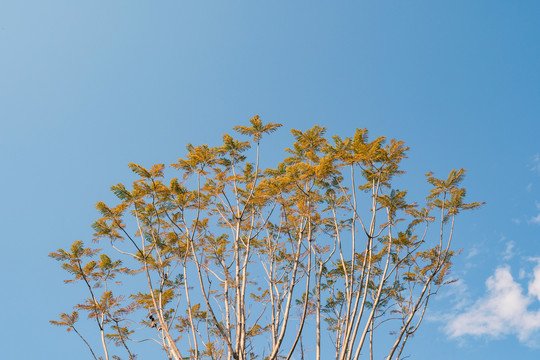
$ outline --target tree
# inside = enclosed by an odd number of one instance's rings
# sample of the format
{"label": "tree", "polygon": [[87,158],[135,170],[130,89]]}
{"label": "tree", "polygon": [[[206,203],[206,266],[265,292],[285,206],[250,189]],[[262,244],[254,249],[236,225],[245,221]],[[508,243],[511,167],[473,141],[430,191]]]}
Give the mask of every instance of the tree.
{"label": "tree", "polygon": [[[351,138],[325,138],[325,127],[316,126],[306,131],[292,130],[295,141],[287,151],[288,155],[276,168],[262,169],[259,151],[262,138],[278,129],[280,124],[264,123],[255,115],[248,126],[236,126],[233,130],[250,139],[242,142],[225,133],[221,147],[187,145],[187,157],[171,165],[180,175],[165,183],[164,164],[157,164],[148,169],[136,164],[128,165],[139,178],[129,189],[121,183],[110,187],[120,202],[112,207],[100,201],[96,206],[101,216],[93,225],[95,240],[107,250],[86,246],[80,241],[74,242],[69,251],[60,249],[51,255],[73,276],[65,282],[81,282],[87,290],[87,298],[76,306],[72,315],[60,314],[60,320],[50,322],[75,331],[84,341],[96,360],[98,352],[75,328],[81,310],[87,314],[100,333],[103,359],[121,358],[111,354],[110,342],[119,346],[119,352],[133,360],[136,356],[131,348],[134,342],[150,340],[159,344],[169,359],[291,359],[294,354],[309,358],[358,359],[363,356],[399,359],[407,342],[420,326],[431,297],[450,281],[448,277],[454,252],[451,248],[455,218],[461,211],[480,207],[480,202],[465,203],[465,189],[460,187],[466,170],[452,170],[446,179],[436,178],[431,172],[425,176],[432,187],[423,208],[406,200],[407,191],[393,188],[394,177],[403,174],[400,164],[408,149],[403,142],[380,137],[369,142],[367,129],[358,129]],[[391,346],[376,346],[379,338],[392,341]],[[304,347],[304,337],[315,339],[314,346]],[[130,286],[119,287],[120,278]]]}

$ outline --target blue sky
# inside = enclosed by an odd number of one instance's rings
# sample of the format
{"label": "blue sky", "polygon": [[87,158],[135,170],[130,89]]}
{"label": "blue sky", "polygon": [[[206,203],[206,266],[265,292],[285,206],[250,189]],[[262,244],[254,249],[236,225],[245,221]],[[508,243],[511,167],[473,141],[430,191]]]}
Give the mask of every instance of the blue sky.
{"label": "blue sky", "polygon": [[89,355],[76,337],[47,323],[60,312],[67,312],[78,298],[76,287],[61,284],[64,274],[47,254],[78,239],[89,241],[93,235],[90,225],[98,215],[93,204],[111,200],[110,185],[132,179],[127,164],[171,163],[184,154],[187,142],[217,144],[222,134],[258,113],[265,120],[285,124],[269,145],[266,161],[276,163],[282,154],[272,150],[288,146],[290,128],[305,130],[316,124],[328,127],[328,133],[350,136],[356,127],[369,129],[372,135],[403,139],[411,149],[402,182],[418,198],[426,191],[423,174],[431,170],[442,176],[453,168],[468,168],[465,185],[470,199],[488,203],[481,209],[458,219],[455,247],[464,249],[455,263],[453,275],[460,280],[434,301],[424,326],[406,348],[412,359],[460,359],[505,358],[536,359],[540,354],[540,146],[537,139],[540,133],[540,4],[536,1],[403,1],[399,2],[241,1],[78,2],[53,0],[48,2],[3,0],[0,6],[0,133],[2,206],[0,210],[3,258],[0,267],[4,275],[0,301],[5,326],[0,327],[3,359],[72,359],[75,354]]}

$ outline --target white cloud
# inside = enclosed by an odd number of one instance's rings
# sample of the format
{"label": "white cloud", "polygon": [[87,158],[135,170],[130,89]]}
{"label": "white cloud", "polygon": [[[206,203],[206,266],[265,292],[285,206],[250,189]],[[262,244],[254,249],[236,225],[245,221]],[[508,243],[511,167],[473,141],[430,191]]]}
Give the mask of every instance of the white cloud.
{"label": "white cloud", "polygon": [[454,310],[460,310],[466,308],[467,305],[469,305],[470,301],[468,293],[468,289],[467,286],[463,280],[459,280],[452,284],[451,289],[448,296],[452,296],[454,300],[452,301],[454,306]]}
{"label": "white cloud", "polygon": [[536,153],[538,154],[535,154],[529,166],[531,170],[536,172],[540,173],[540,153]]}
{"label": "white cloud", "polygon": [[[438,302],[442,300],[451,304],[451,308],[454,313],[466,309],[471,303],[469,291],[467,284],[461,279],[457,279],[456,281],[448,285],[445,290],[439,293],[436,298]],[[427,313],[427,318],[432,321],[441,322],[447,322],[454,316],[447,309],[442,313],[438,312],[434,310]]]}
{"label": "white cloud", "polygon": [[464,312],[452,318],[447,325],[447,331],[451,337],[459,337],[467,335],[486,335],[495,337],[512,334],[517,335],[520,341],[526,342],[540,330],[540,311],[533,311],[528,309],[530,305],[540,299],[540,263],[534,270],[533,276],[528,288],[528,293],[524,294],[522,286],[513,279],[509,267],[505,266],[497,268],[494,274],[486,282],[487,292],[485,296],[477,301]]}
{"label": "white cloud", "polygon": [[509,241],[506,246],[506,248],[504,252],[503,253],[503,259],[505,260],[509,260],[514,256],[514,252],[515,242],[513,241]]}
{"label": "white cloud", "polygon": [[479,254],[480,251],[479,250],[477,247],[472,247],[466,257],[466,259],[469,259]]}
{"label": "white cloud", "polygon": [[540,302],[540,265],[534,269],[534,271],[533,280],[529,283],[528,290],[530,295],[535,296]]}
{"label": "white cloud", "polygon": [[528,221],[531,223],[533,223],[540,224],[540,212],[537,216],[533,217]]}

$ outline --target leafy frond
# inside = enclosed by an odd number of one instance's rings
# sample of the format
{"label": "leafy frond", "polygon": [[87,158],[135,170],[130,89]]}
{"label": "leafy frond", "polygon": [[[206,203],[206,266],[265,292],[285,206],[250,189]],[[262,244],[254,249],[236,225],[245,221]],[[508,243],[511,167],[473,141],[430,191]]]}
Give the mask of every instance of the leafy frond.
{"label": "leafy frond", "polygon": [[243,135],[250,136],[252,137],[254,142],[259,142],[264,134],[269,134],[275,132],[278,128],[282,126],[282,124],[270,123],[264,125],[258,114],[254,116],[254,117],[250,119],[251,126],[235,126],[233,129]]}

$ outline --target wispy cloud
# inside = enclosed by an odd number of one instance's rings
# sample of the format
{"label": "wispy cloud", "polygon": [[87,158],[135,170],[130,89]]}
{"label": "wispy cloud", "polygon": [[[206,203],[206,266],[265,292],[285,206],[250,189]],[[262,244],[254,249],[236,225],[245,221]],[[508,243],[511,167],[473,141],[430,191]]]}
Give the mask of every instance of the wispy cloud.
{"label": "wispy cloud", "polygon": [[505,250],[503,253],[503,259],[506,260],[510,260],[515,254],[514,250],[515,246],[515,242],[514,241],[511,241],[507,242]]}
{"label": "wispy cloud", "polygon": [[533,217],[528,221],[531,223],[540,224],[540,212],[537,216]]}
{"label": "wispy cloud", "polygon": [[[447,294],[448,298],[449,297],[455,311],[460,311],[465,309],[470,303],[469,289],[466,284],[463,280],[458,280],[451,285]],[[445,315],[440,314],[433,319],[440,319],[445,317]]]}
{"label": "wispy cloud", "polygon": [[540,265],[535,268],[534,273],[533,279],[529,284],[529,294],[536,297],[536,299],[540,301]]}
{"label": "wispy cloud", "polygon": [[463,312],[450,320],[447,325],[447,331],[451,337],[459,337],[467,335],[486,335],[495,337],[512,334],[516,334],[520,341],[527,343],[533,335],[537,335],[540,328],[540,311],[529,310],[529,306],[540,300],[540,263],[534,270],[526,294],[521,284],[515,281],[510,272],[510,268],[506,266],[499,267],[491,277],[486,281],[487,293]]}
{"label": "wispy cloud", "polygon": [[466,257],[466,259],[469,259],[479,254],[480,251],[479,250],[477,247],[472,247]]}
{"label": "wispy cloud", "polygon": [[530,163],[529,167],[531,170],[540,174],[540,153],[538,153],[534,155],[532,160]]}
{"label": "wispy cloud", "polygon": [[[538,215],[529,219],[528,223],[540,224],[540,212]],[[537,210],[540,210],[540,202],[536,201],[535,200],[535,205]]]}

